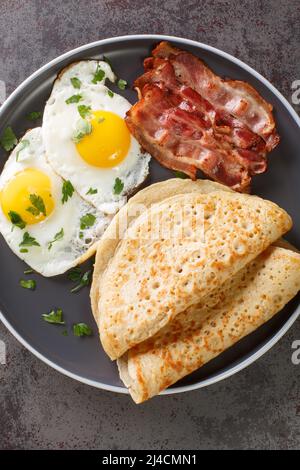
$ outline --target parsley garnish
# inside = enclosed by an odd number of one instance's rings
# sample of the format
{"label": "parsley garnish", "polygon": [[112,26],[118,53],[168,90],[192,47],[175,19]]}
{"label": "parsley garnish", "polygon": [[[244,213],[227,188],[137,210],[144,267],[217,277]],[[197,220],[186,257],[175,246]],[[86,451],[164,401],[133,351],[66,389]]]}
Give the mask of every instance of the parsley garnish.
{"label": "parsley garnish", "polygon": [[20,253],[28,253],[28,249],[24,248],[22,249],[20,249]]}
{"label": "parsley garnish", "polygon": [[62,187],[62,203],[63,205],[66,201],[67,203],[68,198],[72,197],[72,196],[74,192],[74,188],[72,184],[69,180],[65,180]]}
{"label": "parsley garnish", "polygon": [[127,81],[122,79],[119,79],[117,83],[117,85],[120,90],[124,90],[125,89],[127,85]]}
{"label": "parsley garnish", "polygon": [[179,171],[175,171],[175,175],[177,178],[186,179],[188,178],[188,175],[183,172]]}
{"label": "parsley garnish", "polygon": [[80,79],[76,77],[72,77],[71,79],[70,77],[70,80],[72,84],[75,89],[80,89],[81,85],[81,81]]}
{"label": "parsley garnish", "polygon": [[97,83],[102,81],[105,76],[105,73],[100,67],[98,63],[97,66],[96,71],[93,77],[92,82],[93,84],[97,84]]}
{"label": "parsley garnish", "polygon": [[88,213],[86,214],[80,218],[80,229],[83,230],[90,227],[94,225],[96,218],[93,214]]}
{"label": "parsley garnish", "polygon": [[53,243],[57,241],[62,239],[64,235],[64,230],[62,227],[61,230],[54,235],[54,239],[48,243],[48,249],[49,251],[52,247]]}
{"label": "parsley garnish", "polygon": [[62,309],[58,308],[57,310],[53,310],[51,311],[47,314],[42,314],[42,318],[47,322],[49,323],[56,324],[64,325],[65,323],[65,321],[63,319],[63,313]]}
{"label": "parsley garnish", "polygon": [[[39,246],[41,246],[40,245],[34,237],[30,236],[28,232],[26,232],[23,234],[23,238],[22,242],[20,242],[19,246],[22,247]],[[25,252],[23,251],[19,250],[22,252]]]}
{"label": "parsley garnish", "polygon": [[83,239],[84,234],[81,230],[81,232],[79,232],[79,238],[82,239]]}
{"label": "parsley garnish", "polygon": [[21,279],[20,282],[19,281],[21,287],[32,290],[35,290],[36,286],[36,281],[34,280],[25,280]]}
{"label": "parsley garnish", "polygon": [[8,215],[13,225],[14,225],[20,228],[20,229],[24,229],[26,225],[26,224],[18,213],[14,211],[9,211]]}
{"label": "parsley garnish", "polygon": [[26,117],[28,119],[26,120],[34,121],[38,120],[42,115],[42,112],[40,111],[35,111],[28,113]]}
{"label": "parsley garnish", "polygon": [[74,282],[78,282],[78,283],[75,287],[71,289],[71,293],[73,293],[77,292],[83,288],[84,287],[90,284],[91,280],[91,270],[84,272],[86,273],[81,274],[80,268],[79,271],[74,271],[70,272],[68,277]]}
{"label": "parsley garnish", "polygon": [[90,122],[82,119],[78,124],[76,132],[73,134],[72,139],[74,143],[79,143],[85,136],[90,134],[92,131],[92,126]]}
{"label": "parsley garnish", "polygon": [[13,149],[17,143],[17,139],[11,127],[7,127],[3,132],[0,139],[0,143],[2,146],[4,150],[9,151]]}
{"label": "parsley garnish", "polygon": [[83,323],[78,323],[73,325],[73,332],[75,336],[80,337],[85,336],[89,336],[93,334],[92,330],[87,324]]}
{"label": "parsley garnish", "polygon": [[35,216],[39,216],[41,212],[45,217],[46,215],[46,210],[45,205],[43,199],[39,196],[35,194],[30,194],[29,198],[32,205],[25,210],[29,212],[33,215]]}
{"label": "parsley garnish", "polygon": [[68,104],[77,103],[82,99],[82,95],[78,94],[77,95],[73,95],[70,97],[65,101],[67,105]]}
{"label": "parsley garnish", "polygon": [[76,282],[80,280],[82,274],[81,273],[81,269],[78,267],[76,267],[74,268],[68,272],[67,276],[71,281]]}
{"label": "parsley garnish", "polygon": [[25,139],[23,139],[19,144],[19,150],[17,152],[16,157],[16,161],[18,161],[20,152],[22,152],[25,148],[29,146],[30,144],[29,140]]}
{"label": "parsley garnish", "polygon": [[114,93],[109,89],[108,88],[107,92],[110,98],[111,96],[111,99],[114,95]]}
{"label": "parsley garnish", "polygon": [[98,190],[91,187],[90,187],[88,191],[87,190],[86,195],[90,195],[88,194],[92,195],[97,193],[98,191]]}
{"label": "parsley garnish", "polygon": [[62,333],[63,336],[68,336],[68,331],[67,330],[63,330]]}
{"label": "parsley garnish", "polygon": [[31,274],[35,271],[32,269],[26,269],[25,271],[24,269],[24,274],[27,275],[27,274]]}
{"label": "parsley garnish", "polygon": [[78,105],[78,111],[81,117],[84,119],[87,117],[89,117],[91,114],[91,108],[90,106],[82,105]]}
{"label": "parsley garnish", "polygon": [[119,178],[117,177],[115,181],[114,188],[113,187],[114,193],[114,194],[118,195],[123,191],[124,185],[123,181]]}

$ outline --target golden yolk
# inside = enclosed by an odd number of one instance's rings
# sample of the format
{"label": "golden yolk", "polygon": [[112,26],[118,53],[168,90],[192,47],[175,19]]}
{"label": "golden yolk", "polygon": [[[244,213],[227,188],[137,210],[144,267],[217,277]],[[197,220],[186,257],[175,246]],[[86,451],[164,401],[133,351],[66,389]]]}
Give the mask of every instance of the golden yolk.
{"label": "golden yolk", "polygon": [[[48,176],[39,170],[32,168],[28,168],[18,173],[6,184],[1,193],[1,207],[8,220],[11,220],[9,216],[9,212],[12,211],[16,212],[26,224],[35,224],[43,220],[50,215],[54,208],[54,202],[51,193],[51,182]],[[46,215],[34,209],[34,205],[30,199],[30,195],[40,196],[44,204]],[[31,212],[26,209],[31,208],[34,210]]]}
{"label": "golden yolk", "polygon": [[88,135],[84,136],[80,142],[76,144],[77,149],[81,157],[90,165],[103,168],[108,168],[116,166],[121,163],[126,156],[130,146],[130,134],[128,129],[124,120],[116,114],[108,111],[95,111],[92,115],[91,126],[92,124],[92,132]]}

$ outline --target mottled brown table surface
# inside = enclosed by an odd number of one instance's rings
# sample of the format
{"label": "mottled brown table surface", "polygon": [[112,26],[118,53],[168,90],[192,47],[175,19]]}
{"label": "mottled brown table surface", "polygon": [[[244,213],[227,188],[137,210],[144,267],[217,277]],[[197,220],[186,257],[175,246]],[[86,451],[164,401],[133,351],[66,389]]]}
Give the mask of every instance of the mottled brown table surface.
{"label": "mottled brown table surface", "polygon": [[[270,351],[253,365],[225,381],[201,390],[175,396],[155,398],[142,406],[135,406],[128,396],[101,391],[66,378],[40,361],[20,345],[4,327],[0,324],[0,337],[7,345],[7,366],[0,365],[0,449],[33,449],[48,448],[77,449],[83,448],[98,449],[160,449],[208,449],[285,448],[295,449],[300,447],[300,366],[291,364],[292,341],[300,338],[300,319],[286,336]],[[39,67],[62,53],[85,43],[112,36],[140,33],[160,33],[186,37],[221,48],[246,62],[265,76],[291,101],[293,80],[300,80],[300,4],[299,0],[273,1],[211,1],[153,0],[149,2],[137,0],[86,1],[0,0],[0,80],[6,81],[8,93]]]}

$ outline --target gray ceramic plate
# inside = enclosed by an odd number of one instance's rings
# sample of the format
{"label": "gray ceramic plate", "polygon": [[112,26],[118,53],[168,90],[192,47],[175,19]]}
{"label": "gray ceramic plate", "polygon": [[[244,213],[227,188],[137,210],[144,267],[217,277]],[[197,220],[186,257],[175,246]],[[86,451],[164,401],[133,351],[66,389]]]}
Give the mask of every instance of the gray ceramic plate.
{"label": "gray ceramic plate", "polygon": [[[300,119],[285,99],[269,82],[248,66],[228,54],[206,45],[189,40],[162,36],[139,35],[108,39],[83,46],[61,56],[40,69],[25,81],[8,99],[0,110],[0,132],[10,124],[20,137],[31,124],[24,118],[29,111],[42,110],[56,75],[64,67],[73,61],[89,58],[100,58],[103,54],[110,59],[117,74],[131,83],[142,71],[142,61],[149,53],[154,44],[163,39],[169,40],[179,47],[186,48],[206,61],[208,65],[220,75],[245,80],[254,86],[266,100],[273,104],[279,133],[282,139],[277,149],[270,155],[268,172],[255,178],[253,192],[278,203],[290,213],[294,220],[294,227],[288,236],[289,240],[300,247],[300,214],[298,209],[300,164],[299,148],[300,128]],[[16,257],[1,237],[0,242],[0,281],[1,291],[0,296],[1,320],[21,343],[46,363],[63,373],[78,380],[97,387],[119,392],[126,392],[118,376],[116,365],[109,360],[100,346],[89,303],[89,293],[87,288],[76,294],[70,294],[71,283],[65,275],[49,279],[33,274],[38,284],[35,293],[19,287],[19,280],[23,275],[25,264]],[[164,393],[176,393],[202,387],[229,376],[251,363],[274,345],[293,323],[299,314],[298,299],[294,299],[286,308],[265,325],[211,362],[175,385]],[[40,316],[54,307],[62,307],[68,324],[83,321],[93,326],[95,336],[88,338],[75,338],[70,330],[68,337],[62,335],[62,328],[45,323]],[[172,177],[173,173],[152,162],[149,184]],[[136,93],[130,89],[122,92],[132,103],[136,100]],[[0,159],[3,165],[7,156],[3,153]]]}

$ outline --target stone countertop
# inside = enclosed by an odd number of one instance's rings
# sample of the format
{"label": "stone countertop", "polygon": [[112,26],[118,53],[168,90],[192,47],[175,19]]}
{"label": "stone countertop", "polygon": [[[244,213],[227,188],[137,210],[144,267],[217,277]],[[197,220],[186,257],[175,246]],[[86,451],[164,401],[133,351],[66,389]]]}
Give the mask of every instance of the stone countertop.
{"label": "stone countertop", "polygon": [[[254,364],[231,378],[204,389],[179,395],[157,398],[137,407],[128,396],[105,392],[76,382],[60,374],[43,363],[22,347],[4,327],[0,324],[0,337],[7,345],[7,365],[0,365],[0,449],[7,449],[204,449],[245,449],[249,448],[276,449],[297,449],[300,445],[300,366],[291,364],[292,341],[300,338],[300,324],[299,319],[286,336],[270,351]],[[186,37],[218,47],[248,63],[266,77],[291,101],[291,85],[294,80],[300,79],[300,5],[298,0],[248,1],[209,1],[153,0],[149,2],[138,0],[78,1],[2,0],[0,4],[0,79],[6,82],[8,93],[39,67],[62,53],[85,43],[112,36],[140,33],[158,33]]]}

